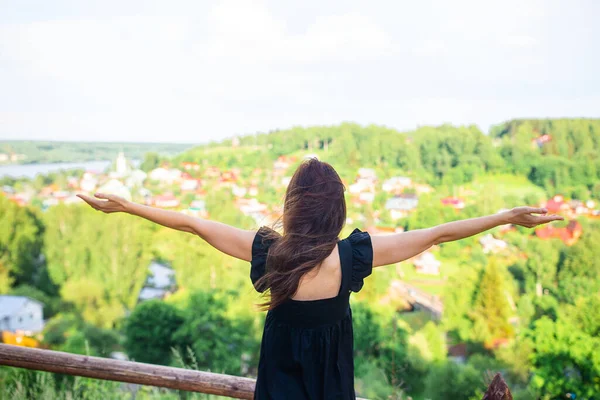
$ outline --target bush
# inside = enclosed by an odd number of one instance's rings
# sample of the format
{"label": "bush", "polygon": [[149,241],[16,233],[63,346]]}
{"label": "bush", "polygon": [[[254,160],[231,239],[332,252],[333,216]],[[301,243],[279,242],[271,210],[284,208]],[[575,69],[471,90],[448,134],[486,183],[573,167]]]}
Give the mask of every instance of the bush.
{"label": "bush", "polygon": [[158,300],[150,300],[137,306],[126,321],[125,326],[125,349],[130,358],[140,362],[168,365],[171,359],[172,349],[174,347],[173,336],[174,332],[181,326],[184,320],[180,312],[174,307],[168,304]]}

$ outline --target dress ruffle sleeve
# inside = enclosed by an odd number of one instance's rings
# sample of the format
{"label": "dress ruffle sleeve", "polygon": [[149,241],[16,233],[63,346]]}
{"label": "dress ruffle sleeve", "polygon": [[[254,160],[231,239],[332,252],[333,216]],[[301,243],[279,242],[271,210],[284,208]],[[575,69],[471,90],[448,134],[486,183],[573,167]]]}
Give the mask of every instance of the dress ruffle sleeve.
{"label": "dress ruffle sleeve", "polygon": [[265,288],[260,288],[256,286],[256,282],[265,274],[268,250],[275,240],[272,236],[273,231],[269,228],[265,227],[261,227],[257,232],[252,243],[252,254],[250,276],[252,282],[255,288],[258,292],[264,292]]}
{"label": "dress ruffle sleeve", "polygon": [[368,232],[363,232],[358,229],[355,229],[348,238],[352,248],[352,258],[353,260],[350,286],[350,290],[354,292],[359,292],[362,288],[364,283],[363,280],[372,273],[373,259],[373,251],[371,238]]}

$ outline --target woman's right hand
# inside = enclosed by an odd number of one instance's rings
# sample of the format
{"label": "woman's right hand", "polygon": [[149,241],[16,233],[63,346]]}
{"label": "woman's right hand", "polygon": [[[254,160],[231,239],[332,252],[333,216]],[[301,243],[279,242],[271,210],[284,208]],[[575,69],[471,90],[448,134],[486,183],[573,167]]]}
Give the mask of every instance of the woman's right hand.
{"label": "woman's right hand", "polygon": [[93,208],[104,213],[125,212],[127,211],[127,206],[129,205],[129,201],[119,196],[99,193],[94,194],[95,198],[81,194],[76,195],[83,200]]}

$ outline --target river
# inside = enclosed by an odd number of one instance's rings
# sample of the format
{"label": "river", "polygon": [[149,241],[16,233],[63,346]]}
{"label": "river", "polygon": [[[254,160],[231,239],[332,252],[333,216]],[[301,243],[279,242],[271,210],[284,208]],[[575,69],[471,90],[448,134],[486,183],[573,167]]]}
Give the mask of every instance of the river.
{"label": "river", "polygon": [[[104,172],[107,167],[113,162],[109,160],[105,160],[101,161],[78,162],[66,163],[29,164],[0,165],[0,178],[4,177],[21,178],[33,178],[39,174],[45,174],[62,170],[78,169],[89,170],[99,172]],[[131,163],[135,166],[139,165],[139,161],[134,159]]]}

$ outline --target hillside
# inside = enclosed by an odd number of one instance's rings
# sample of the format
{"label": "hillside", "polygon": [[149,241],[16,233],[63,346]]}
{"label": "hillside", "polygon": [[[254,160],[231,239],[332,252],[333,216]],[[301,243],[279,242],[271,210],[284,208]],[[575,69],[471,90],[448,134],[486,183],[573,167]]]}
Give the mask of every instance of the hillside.
{"label": "hillside", "polygon": [[423,180],[434,186],[463,184],[488,174],[514,174],[526,177],[529,181],[542,188],[550,195],[561,193],[581,199],[600,196],[600,119],[561,119],[557,120],[514,120],[494,127],[488,136],[474,126],[455,127],[448,125],[421,128],[407,132],[400,132],[386,127],[373,125],[368,126],[346,123],[336,126],[297,127],[260,134],[245,136],[191,149],[178,156],[175,161],[202,162],[230,167],[247,165],[266,166],[282,155],[297,155],[316,154],[336,167],[344,178],[351,179],[356,168],[365,167],[380,169],[385,177],[399,173]]}
{"label": "hillside", "polygon": [[133,159],[141,159],[147,152],[156,152],[164,156],[173,156],[189,148],[191,144],[147,143],[134,143],[126,142],[120,143],[98,142],[71,142],[49,141],[0,141],[0,166],[4,163],[16,163],[20,164],[41,163],[76,162],[80,162],[113,159],[118,152],[123,152]]}

